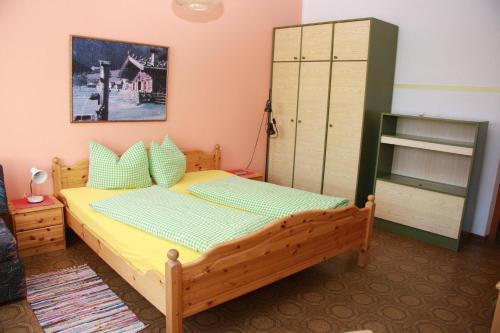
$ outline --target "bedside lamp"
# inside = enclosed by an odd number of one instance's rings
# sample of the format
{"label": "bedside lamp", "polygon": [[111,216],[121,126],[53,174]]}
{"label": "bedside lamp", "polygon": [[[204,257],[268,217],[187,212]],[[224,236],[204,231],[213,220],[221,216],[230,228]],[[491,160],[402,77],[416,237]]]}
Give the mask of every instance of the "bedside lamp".
{"label": "bedside lamp", "polygon": [[48,178],[48,174],[44,171],[34,167],[30,169],[31,173],[30,190],[30,195],[26,198],[29,203],[39,203],[43,201],[45,197],[41,196],[35,196],[33,195],[32,186],[33,183],[38,184],[42,184],[46,182]]}

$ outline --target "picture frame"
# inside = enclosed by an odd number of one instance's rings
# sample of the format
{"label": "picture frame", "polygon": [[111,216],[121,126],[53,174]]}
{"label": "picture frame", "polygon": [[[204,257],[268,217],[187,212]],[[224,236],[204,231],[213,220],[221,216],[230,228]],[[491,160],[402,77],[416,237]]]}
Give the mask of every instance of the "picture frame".
{"label": "picture frame", "polygon": [[70,108],[70,123],[128,122],[137,121],[166,121],[167,115],[167,102],[168,62],[169,48],[165,46],[83,36],[71,35],[70,40],[71,57]]}

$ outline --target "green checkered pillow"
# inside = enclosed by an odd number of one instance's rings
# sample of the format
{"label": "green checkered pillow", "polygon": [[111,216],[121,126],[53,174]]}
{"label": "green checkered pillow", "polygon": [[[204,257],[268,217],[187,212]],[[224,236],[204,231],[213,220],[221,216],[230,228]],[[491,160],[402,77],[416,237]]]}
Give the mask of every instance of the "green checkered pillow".
{"label": "green checkered pillow", "polygon": [[166,137],[160,147],[154,140],[151,144],[149,155],[149,165],[151,174],[157,184],[163,186],[170,187],[176,184],[184,175],[186,167],[186,157],[169,137]]}
{"label": "green checkered pillow", "polygon": [[152,185],[151,177],[149,173],[148,158],[146,148],[142,141],[135,144],[131,147],[120,157],[109,149],[92,141],[89,144],[89,178],[87,184],[88,187],[103,189],[121,189],[144,188]]}

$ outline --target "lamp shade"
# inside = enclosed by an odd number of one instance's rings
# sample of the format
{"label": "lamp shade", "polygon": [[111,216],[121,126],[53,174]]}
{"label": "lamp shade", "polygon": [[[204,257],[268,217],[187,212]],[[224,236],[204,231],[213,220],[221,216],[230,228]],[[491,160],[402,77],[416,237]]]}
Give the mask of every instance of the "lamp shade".
{"label": "lamp shade", "polygon": [[195,11],[206,11],[212,6],[222,3],[222,0],[175,0],[177,4]]}
{"label": "lamp shade", "polygon": [[46,182],[48,178],[48,173],[40,169],[34,167],[30,169],[31,173],[31,178],[33,183],[38,184],[42,184]]}

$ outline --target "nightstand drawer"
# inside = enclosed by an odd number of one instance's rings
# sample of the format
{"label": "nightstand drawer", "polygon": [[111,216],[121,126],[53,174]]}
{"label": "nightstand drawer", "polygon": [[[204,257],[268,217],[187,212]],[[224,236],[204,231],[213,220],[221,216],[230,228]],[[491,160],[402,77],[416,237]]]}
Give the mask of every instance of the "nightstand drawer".
{"label": "nightstand drawer", "polygon": [[18,248],[21,250],[29,248],[41,246],[64,241],[64,230],[62,225],[57,226],[53,226],[22,232],[17,232],[16,237],[17,235]]}
{"label": "nightstand drawer", "polygon": [[16,232],[21,232],[49,226],[58,225],[62,225],[63,219],[62,211],[60,208],[45,210],[19,214],[16,214],[15,217]]}

